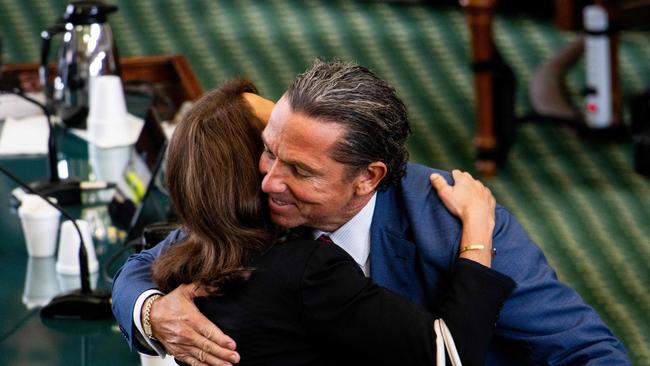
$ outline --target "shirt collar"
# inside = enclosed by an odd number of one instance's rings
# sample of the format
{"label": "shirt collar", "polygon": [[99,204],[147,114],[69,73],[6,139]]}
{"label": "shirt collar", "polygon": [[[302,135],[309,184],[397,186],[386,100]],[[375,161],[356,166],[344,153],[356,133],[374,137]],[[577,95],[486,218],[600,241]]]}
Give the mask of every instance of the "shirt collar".
{"label": "shirt collar", "polygon": [[369,201],[362,210],[346,223],[334,232],[330,233],[318,230],[314,230],[314,239],[323,234],[328,235],[334,243],[338,245],[343,249],[362,267],[366,265],[370,251],[370,229],[376,201],[376,194],[375,192]]}

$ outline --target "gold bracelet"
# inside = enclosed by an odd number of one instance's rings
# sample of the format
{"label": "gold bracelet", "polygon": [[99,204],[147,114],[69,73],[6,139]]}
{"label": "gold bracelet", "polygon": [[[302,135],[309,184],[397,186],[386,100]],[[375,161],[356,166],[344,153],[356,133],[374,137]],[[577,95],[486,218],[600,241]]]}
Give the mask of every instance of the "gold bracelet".
{"label": "gold bracelet", "polygon": [[485,245],[479,244],[473,244],[471,245],[465,246],[461,248],[460,252],[461,254],[467,251],[476,250],[481,250],[485,248]]}
{"label": "gold bracelet", "polygon": [[148,298],[145,302],[144,309],[143,330],[146,336],[152,340],[156,340],[153,335],[152,332],[150,320],[150,313],[153,302],[162,296],[159,294],[154,294]]}

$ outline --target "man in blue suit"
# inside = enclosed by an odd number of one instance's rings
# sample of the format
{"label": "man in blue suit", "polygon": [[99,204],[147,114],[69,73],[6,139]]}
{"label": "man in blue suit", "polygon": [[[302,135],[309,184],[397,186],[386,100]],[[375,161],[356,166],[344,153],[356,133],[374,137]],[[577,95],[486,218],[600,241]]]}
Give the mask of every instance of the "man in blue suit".
{"label": "man in blue suit", "polygon": [[[340,62],[316,62],[304,73],[299,75],[273,109],[263,134],[265,150],[260,160],[260,169],[264,176],[262,188],[268,196],[272,219],[277,224],[288,228],[307,227],[314,238],[326,234],[351,255],[363,270],[379,284],[432,310],[458,255],[460,223],[444,206],[430,182],[449,189],[434,173],[441,175],[451,184],[452,178],[449,173],[407,163],[406,139],[410,131],[405,107],[392,88],[365,68]],[[528,237],[518,222],[505,208],[497,206],[492,244],[496,251],[491,267],[515,279],[517,287],[505,303],[496,326],[496,336],[487,357],[487,365],[549,364],[554,365],[628,365],[629,361],[621,344],[611,333],[593,309],[584,303],[577,293],[559,281],[538,247]],[[239,361],[235,342],[201,315],[192,304],[193,286],[185,285],[159,298],[149,272],[151,263],[176,237],[172,236],[156,247],[131,257],[116,276],[113,291],[114,312],[123,332],[133,347],[145,350],[147,345],[160,353],[167,351],[190,364],[208,365]],[[259,97],[247,96],[250,103],[257,108]]]}

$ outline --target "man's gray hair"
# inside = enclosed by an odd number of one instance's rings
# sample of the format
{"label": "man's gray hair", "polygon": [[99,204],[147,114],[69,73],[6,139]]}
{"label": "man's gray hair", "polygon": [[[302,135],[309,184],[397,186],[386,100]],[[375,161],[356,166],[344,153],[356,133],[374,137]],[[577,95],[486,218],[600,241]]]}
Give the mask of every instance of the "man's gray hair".
{"label": "man's gray hair", "polygon": [[410,131],[406,108],[403,103],[397,96],[395,89],[379,78],[365,67],[340,61],[325,62],[318,59],[303,73],[298,75],[285,94],[294,112],[300,113],[323,122],[340,124],[346,127],[347,131],[343,139],[337,143],[332,152],[333,159],[350,167],[351,177],[372,162],[379,161],[384,162],[388,168],[388,173],[376,189],[383,190],[397,183],[405,173],[408,156],[405,143]]}

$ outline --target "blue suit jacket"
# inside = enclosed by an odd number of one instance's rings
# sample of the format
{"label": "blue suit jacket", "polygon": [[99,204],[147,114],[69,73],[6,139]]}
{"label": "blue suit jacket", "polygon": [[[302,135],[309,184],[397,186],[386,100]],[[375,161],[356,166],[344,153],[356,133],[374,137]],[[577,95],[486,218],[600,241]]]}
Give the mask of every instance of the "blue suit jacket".
{"label": "blue suit jacket", "polygon": [[[559,365],[626,365],[630,363],[622,345],[612,334],[594,310],[586,304],[575,291],[559,281],[538,246],[529,238],[515,218],[503,207],[497,206],[493,245],[498,250],[491,267],[515,280],[517,286],[502,308],[495,333],[497,337],[487,357],[487,364],[500,365],[544,364]],[[431,309],[448,282],[447,277],[458,254],[461,229],[460,221],[448,212],[429,183],[428,176],[435,171],[451,182],[450,174],[410,163],[400,185],[378,193],[371,229],[371,247],[370,264],[371,276],[378,284]]]}
{"label": "blue suit jacket", "polygon": [[[502,309],[496,331],[497,338],[490,349],[486,364],[501,365],[549,364],[554,365],[628,365],[629,361],[621,344],[611,333],[593,309],[586,305],[576,292],[560,282],[541,251],[528,237],[514,217],[502,207],[498,206],[496,212],[496,224],[493,243],[498,252],[492,263],[493,268],[516,280],[517,287]],[[461,226],[459,221],[447,211],[430,185],[428,176],[436,170],[409,163],[406,175],[398,185],[378,194],[371,229],[371,276],[379,284],[431,310],[444,289],[453,264],[458,255]],[[132,323],[132,313],[137,297],[146,290],[155,287],[150,278],[150,265],[163,249],[177,239],[177,232],[154,248],[132,256],[116,275],[113,290],[113,311],[124,334],[132,347],[140,347],[133,337],[137,331]],[[449,172],[436,171],[444,176],[451,181]]]}

